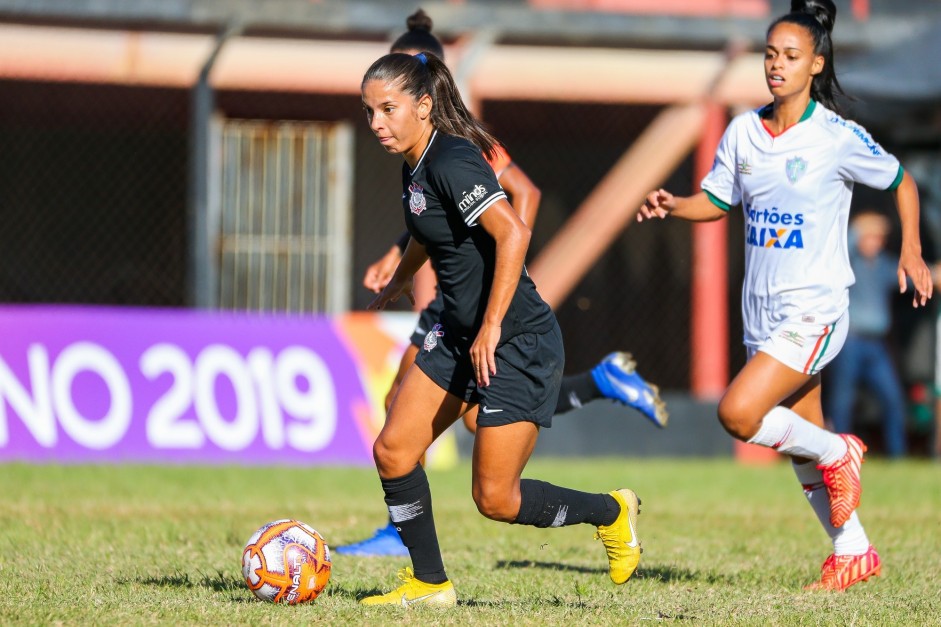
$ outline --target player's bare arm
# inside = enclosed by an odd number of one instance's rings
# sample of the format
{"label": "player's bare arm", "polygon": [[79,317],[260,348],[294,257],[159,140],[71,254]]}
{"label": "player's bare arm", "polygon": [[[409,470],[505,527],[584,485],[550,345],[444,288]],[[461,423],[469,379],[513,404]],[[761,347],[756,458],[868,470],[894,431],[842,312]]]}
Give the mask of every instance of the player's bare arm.
{"label": "player's bare arm", "polygon": [[521,220],[507,200],[500,200],[481,215],[479,223],[496,241],[496,255],[493,282],[480,330],[470,350],[470,355],[477,377],[478,385],[488,386],[490,375],[496,374],[495,351],[500,338],[502,321],[516,290],[532,232]]}
{"label": "player's bare arm", "polygon": [[512,205],[524,224],[531,228],[535,225],[541,196],[541,191],[515,163],[511,163],[500,174],[498,178],[499,183],[512,199]]}
{"label": "player's bare arm", "polygon": [[714,221],[725,217],[728,213],[711,202],[704,191],[688,197],[676,196],[662,188],[649,193],[638,211],[637,220],[641,222],[646,219],[665,218],[669,215],[675,217],[694,222]]}
{"label": "player's bare arm", "polygon": [[912,304],[914,308],[926,306],[933,293],[933,283],[930,270],[923,259],[919,233],[919,200],[917,186],[913,178],[906,171],[900,184],[893,194],[900,218],[902,230],[902,244],[898,269],[898,276],[900,293],[905,293],[907,288],[907,278],[911,278],[914,288]]}

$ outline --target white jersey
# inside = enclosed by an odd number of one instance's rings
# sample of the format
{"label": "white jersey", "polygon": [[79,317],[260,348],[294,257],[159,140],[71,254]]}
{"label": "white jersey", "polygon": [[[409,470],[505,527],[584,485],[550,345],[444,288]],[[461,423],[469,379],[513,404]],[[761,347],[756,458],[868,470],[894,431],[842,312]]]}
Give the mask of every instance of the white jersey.
{"label": "white jersey", "polygon": [[812,100],[801,120],[776,137],[763,125],[762,114],[768,107],[735,116],[722,138],[712,170],[702,181],[702,188],[714,203],[726,210],[741,203],[745,218],[745,274],[742,298],[745,346],[756,347],[769,337],[774,328],[787,320],[829,324],[839,319],[848,307],[848,288],[854,281],[847,250],[847,228],[853,185],[857,182],[879,189],[894,189],[900,184],[903,172],[897,159],[883,150],[864,129]]}

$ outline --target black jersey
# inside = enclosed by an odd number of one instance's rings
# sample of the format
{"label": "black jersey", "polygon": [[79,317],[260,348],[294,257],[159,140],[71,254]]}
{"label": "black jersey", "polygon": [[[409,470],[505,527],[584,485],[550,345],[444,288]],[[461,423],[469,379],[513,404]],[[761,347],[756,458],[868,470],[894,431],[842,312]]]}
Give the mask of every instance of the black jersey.
{"label": "black jersey", "polygon": [[[480,327],[490,293],[494,273],[496,245],[492,237],[477,224],[477,219],[488,208],[506,196],[493,170],[484,159],[479,148],[468,140],[434,131],[431,138],[414,171],[410,171],[407,163],[403,165],[403,203],[407,228],[412,236],[425,247],[435,270],[444,300],[442,323],[453,339],[462,338],[472,341]],[[524,267],[515,293],[502,323],[501,342],[524,332],[542,333],[551,328],[555,319],[549,307],[538,294]]]}

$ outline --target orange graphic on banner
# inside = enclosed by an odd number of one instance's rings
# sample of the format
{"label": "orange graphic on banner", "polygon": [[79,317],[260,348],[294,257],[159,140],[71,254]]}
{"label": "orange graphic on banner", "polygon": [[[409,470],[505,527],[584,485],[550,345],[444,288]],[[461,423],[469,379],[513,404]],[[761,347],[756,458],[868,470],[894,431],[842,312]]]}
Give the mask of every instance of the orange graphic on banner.
{"label": "orange graphic on banner", "polygon": [[363,388],[368,398],[368,404],[358,400],[354,402],[352,413],[356,419],[358,428],[364,441],[371,445],[383,426],[385,414],[384,399],[394,379],[404,347],[402,340],[387,333],[379,322],[378,314],[359,312],[334,317],[339,337],[349,348],[359,371]]}
{"label": "orange graphic on banner", "polygon": [[[333,318],[337,336],[346,346],[349,353],[355,362],[362,386],[368,401],[354,400],[350,409],[363,442],[370,448],[384,425],[385,415],[385,398],[398,371],[402,355],[407,345],[416,321],[415,315],[402,312],[355,312]],[[426,467],[443,469],[452,467],[458,460],[457,442],[453,431],[441,435],[426,453]]]}

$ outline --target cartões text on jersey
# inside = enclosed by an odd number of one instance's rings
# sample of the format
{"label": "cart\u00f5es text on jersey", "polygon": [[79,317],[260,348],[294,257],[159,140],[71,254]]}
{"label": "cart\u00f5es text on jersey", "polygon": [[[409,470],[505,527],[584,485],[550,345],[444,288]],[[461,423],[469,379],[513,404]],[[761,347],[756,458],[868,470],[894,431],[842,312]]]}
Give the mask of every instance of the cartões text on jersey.
{"label": "cart\u00f5es text on jersey", "polygon": [[798,228],[804,224],[804,214],[778,210],[777,206],[770,209],[758,209],[746,202],[745,207],[746,223],[745,230],[747,245],[765,248],[794,249],[803,249],[802,229]]}

